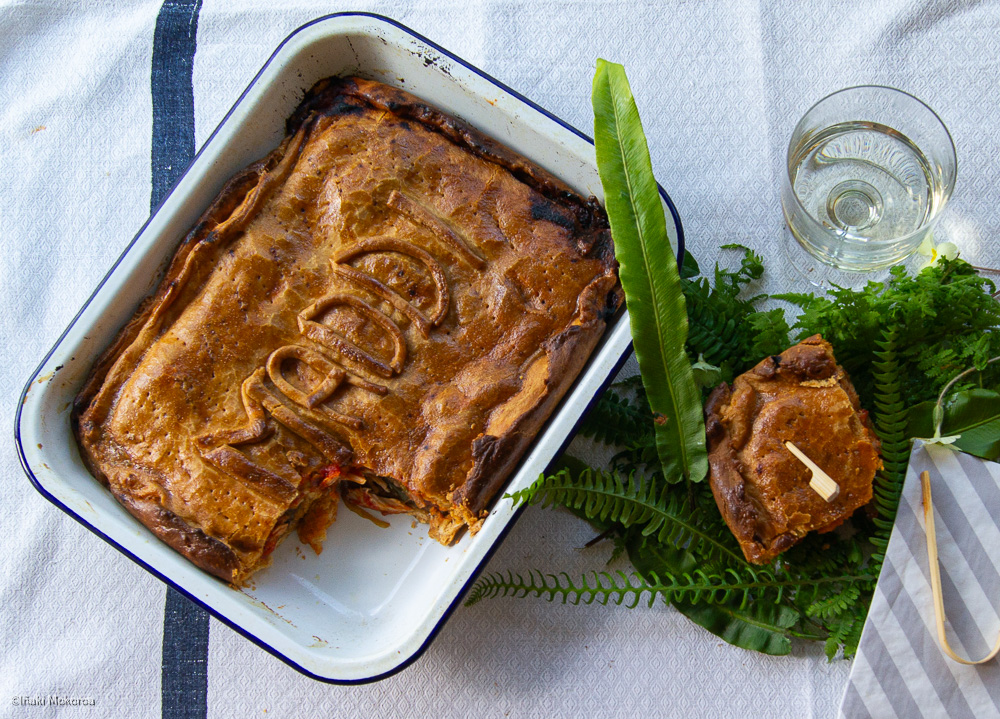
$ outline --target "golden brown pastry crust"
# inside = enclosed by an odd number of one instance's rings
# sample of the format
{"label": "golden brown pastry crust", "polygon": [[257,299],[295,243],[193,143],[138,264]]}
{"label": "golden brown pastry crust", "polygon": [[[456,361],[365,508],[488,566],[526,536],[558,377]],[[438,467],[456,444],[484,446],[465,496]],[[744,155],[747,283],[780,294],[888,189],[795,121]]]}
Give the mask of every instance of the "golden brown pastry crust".
{"label": "golden brown pastry crust", "polygon": [[358,78],[328,79],[315,86],[288,122],[289,136],[272,154],[235,176],[181,244],[160,286],[99,360],[77,400],[73,422],[86,464],[132,514],[193,562],[228,581],[241,582],[265,560],[274,543],[322,495],[321,479],[358,468],[399,481],[431,526],[432,536],[448,543],[462,527],[478,528],[487,506],[584,363],[622,300],[606,218],[599,206],[493,140],[400,90]]}
{"label": "golden brown pastry crust", "polygon": [[[705,409],[712,491],[721,512],[750,563],[766,563],[815,529],[822,532],[833,529],[871,499],[873,474],[881,467],[879,442],[846,372],[836,364],[831,345],[817,334],[775,356],[769,357],[734,381],[732,388],[723,383],[711,393]],[[828,503],[809,487],[810,471],[783,446],[786,440],[794,443],[841,486],[839,498]]]}

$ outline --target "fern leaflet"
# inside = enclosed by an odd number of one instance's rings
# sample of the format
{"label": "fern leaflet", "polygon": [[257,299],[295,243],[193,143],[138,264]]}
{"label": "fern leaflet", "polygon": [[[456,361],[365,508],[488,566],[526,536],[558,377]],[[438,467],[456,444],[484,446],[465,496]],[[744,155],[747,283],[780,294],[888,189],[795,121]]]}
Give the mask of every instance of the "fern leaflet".
{"label": "fern leaflet", "polygon": [[804,587],[840,582],[857,581],[860,577],[844,576],[791,579],[777,578],[769,569],[757,569],[746,565],[739,569],[730,568],[721,573],[708,573],[702,570],[677,575],[649,573],[647,579],[637,573],[593,571],[574,582],[566,572],[546,574],[538,570],[530,570],[526,578],[520,573],[491,573],[478,580],[465,604],[471,606],[486,598],[536,596],[552,601],[558,599],[564,604],[613,604],[634,608],[645,599],[646,606],[653,606],[658,598],[665,602],[681,601],[695,604],[702,602],[743,608],[753,599],[779,603],[787,592]]}
{"label": "fern leaflet", "polygon": [[586,416],[581,424],[579,432],[584,436],[592,438],[604,444],[621,446],[628,445],[642,439],[651,439],[653,435],[653,417],[649,410],[631,402],[609,388],[597,401]]}
{"label": "fern leaflet", "polygon": [[693,512],[684,502],[684,496],[674,492],[666,484],[659,492],[655,481],[642,482],[634,473],[625,480],[616,472],[596,471],[588,468],[575,477],[567,470],[540,477],[529,487],[509,495],[516,505],[524,503],[548,506],[555,504],[582,511],[588,519],[621,524],[622,528],[642,527],[642,535],[675,546],[684,546],[690,551],[726,564],[746,565],[740,552],[724,539],[728,535],[719,521],[709,520],[704,513]]}
{"label": "fern leaflet", "polygon": [[876,409],[875,422],[882,445],[883,467],[877,474],[872,487],[877,515],[874,519],[875,529],[870,541],[876,548],[872,558],[874,564],[880,568],[883,560],[899,502],[909,457],[909,441],[906,435],[907,413],[903,398],[902,374],[897,353],[898,325],[893,323],[883,329],[882,338],[877,342],[872,369]]}

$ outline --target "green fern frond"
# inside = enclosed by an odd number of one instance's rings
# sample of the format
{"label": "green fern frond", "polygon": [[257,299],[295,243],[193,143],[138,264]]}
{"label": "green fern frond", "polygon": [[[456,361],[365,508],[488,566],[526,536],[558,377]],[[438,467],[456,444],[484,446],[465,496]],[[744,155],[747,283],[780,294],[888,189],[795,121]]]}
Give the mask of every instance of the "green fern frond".
{"label": "green fern frond", "polygon": [[751,331],[750,350],[744,360],[748,364],[757,363],[761,358],[771,355],[778,354],[788,347],[790,329],[785,318],[784,312],[780,307],[771,310],[755,312],[747,316],[746,321]]}
{"label": "green fern frond", "polygon": [[[577,584],[565,573],[545,574],[537,570],[530,570],[526,579],[520,574],[508,572],[506,576],[496,573],[489,574],[478,581],[465,604],[470,606],[485,598],[502,597],[543,597],[550,602],[558,598],[564,604],[591,604],[595,602],[604,606],[610,602],[630,608],[636,607],[646,594],[646,604],[652,607],[658,597],[665,602],[669,601],[670,594],[678,588],[678,583],[669,579],[664,584],[655,578],[648,582],[636,573],[614,572],[593,572],[583,575]],[[685,588],[691,584],[682,582]],[[713,584],[711,591],[716,590]]]}
{"label": "green fern frond", "polygon": [[841,590],[809,604],[806,610],[807,617],[816,617],[823,620],[834,620],[846,613],[854,611],[862,592],[862,586],[856,582],[845,585]]}
{"label": "green fern frond", "polygon": [[621,396],[612,390],[608,390],[601,396],[588,413],[581,424],[579,433],[607,445],[626,446],[635,442],[641,438],[652,437],[654,433],[652,414],[636,404]]}
{"label": "green fern frond", "polygon": [[612,457],[609,464],[612,469],[624,475],[639,473],[645,475],[659,475],[662,479],[661,467],[654,437],[646,437],[634,443],[627,445]]}
{"label": "green fern frond", "polygon": [[613,544],[612,552],[606,563],[607,565],[611,565],[613,563],[625,554],[626,550],[625,538],[622,534],[617,533],[612,536]]}
{"label": "green fern frond", "polygon": [[579,583],[574,583],[567,573],[545,574],[537,570],[530,570],[526,580],[521,574],[507,573],[506,577],[498,573],[491,573],[478,580],[465,604],[470,607],[485,598],[504,597],[525,597],[531,595],[553,601],[558,597],[564,604],[591,604],[595,602],[604,606],[610,602],[630,608],[637,606],[643,595],[647,593],[649,606],[653,605],[658,594],[669,587],[647,583],[635,573],[615,572],[593,572],[589,575],[584,575]]}
{"label": "green fern frond", "polygon": [[743,608],[753,599],[779,604],[786,592],[808,585],[850,581],[856,577],[823,577],[793,580],[776,578],[770,570],[745,566],[739,569],[729,568],[720,573],[710,573],[700,570],[676,576],[652,572],[645,578],[637,573],[594,571],[583,575],[577,583],[565,572],[546,574],[538,570],[530,570],[525,578],[521,573],[491,573],[478,580],[464,605],[471,606],[486,598],[531,596],[572,604],[614,604],[634,608],[642,601],[651,607],[657,601],[720,604]]}
{"label": "green fern frond", "polygon": [[787,347],[789,329],[781,308],[758,312],[755,304],[766,295],[747,297],[743,295],[747,286],[762,276],[764,269],[762,258],[745,246],[729,243],[722,248],[741,250],[743,254],[739,268],[733,271],[716,266],[713,287],[705,276],[684,280],[683,289],[687,306],[689,331],[687,349],[693,361],[700,356],[708,363],[721,368],[724,381],[730,381],[734,375],[759,361],[762,356],[779,352]]}
{"label": "green fern frond", "polygon": [[[844,658],[849,659],[853,658],[856,654],[867,614],[867,612],[864,612],[860,615],[853,615],[845,619],[844,626],[839,635],[839,639],[843,649],[843,654]],[[867,603],[870,604],[870,596]]]}
{"label": "green fern frond", "polygon": [[665,484],[657,491],[658,482],[649,481],[644,483],[634,473],[625,480],[617,472],[605,472],[586,469],[575,477],[567,470],[539,478],[530,487],[510,494],[516,506],[521,503],[564,506],[581,511],[591,520],[616,522],[624,528],[641,527],[642,535],[675,546],[684,546],[690,551],[726,564],[745,565],[745,560],[737,549],[721,537],[729,536],[720,520],[713,519],[709,513],[692,511],[681,494],[674,492]]}
{"label": "green fern frond", "polygon": [[[859,613],[855,612],[846,613],[842,616],[841,621],[831,627],[825,643],[825,653],[829,661],[836,657],[838,649],[842,648],[844,660],[853,658],[856,654],[866,617],[867,611]],[[865,608],[870,601],[870,596],[865,602]]]}
{"label": "green fern frond", "polygon": [[745,304],[727,296],[721,297],[712,291],[706,278],[684,281],[682,285],[687,306],[689,329],[687,342],[689,353],[696,359],[700,354],[710,364],[719,366],[731,356],[733,348],[743,346],[743,339],[739,331],[741,318],[748,312]]}
{"label": "green fern frond", "polygon": [[720,249],[728,249],[739,250],[743,252],[739,269],[734,272],[722,269],[716,264],[715,273],[715,285],[717,289],[728,287],[733,294],[738,294],[744,285],[760,278],[764,272],[763,257],[747,246],[737,243],[729,243],[721,246]]}
{"label": "green fern frond", "polygon": [[909,459],[909,441],[906,435],[907,412],[903,397],[903,376],[897,352],[898,324],[891,324],[883,329],[881,338],[874,353],[875,359],[872,365],[875,400],[875,423],[882,446],[883,468],[877,473],[873,485],[873,494],[877,515],[873,520],[876,530],[870,540],[877,547],[872,559],[880,569],[896,514]]}

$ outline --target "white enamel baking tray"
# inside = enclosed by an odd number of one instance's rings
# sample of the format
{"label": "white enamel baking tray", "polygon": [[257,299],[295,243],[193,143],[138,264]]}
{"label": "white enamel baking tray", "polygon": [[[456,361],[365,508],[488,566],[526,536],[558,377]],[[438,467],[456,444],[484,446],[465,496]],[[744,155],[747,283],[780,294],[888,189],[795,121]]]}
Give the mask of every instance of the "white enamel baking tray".
{"label": "white enamel baking tray", "polygon": [[[94,360],[157,283],[176,246],[231,175],[272,150],[284,136],[284,122],[316,80],[336,74],[356,74],[403,88],[468,122],[557,175],[584,195],[602,196],[590,138],[442,48],[390,19],[372,15],[349,13],[322,17],[296,30],[277,49],[197,155],[174,189],[141,229],[30,379],[19,401],[14,435],[25,472],[40,493],[137,563],[202,606],[238,632],[308,676],[333,683],[359,683],[383,678],[405,667],[422,653],[516,519],[510,500],[499,499],[479,532],[447,548],[428,538],[425,526],[412,527],[409,516],[389,517],[390,529],[381,529],[349,512],[341,512],[318,557],[292,537],[278,548],[271,567],[257,574],[252,588],[237,590],[201,571],[166,546],[126,512],[83,466],[69,424],[71,404]],[[590,403],[620,367],[631,346],[628,318],[623,311],[612,323],[604,339],[511,478],[507,491],[528,486],[561,450]],[[682,251],[683,239],[679,219],[666,194],[662,192],[672,241]]]}

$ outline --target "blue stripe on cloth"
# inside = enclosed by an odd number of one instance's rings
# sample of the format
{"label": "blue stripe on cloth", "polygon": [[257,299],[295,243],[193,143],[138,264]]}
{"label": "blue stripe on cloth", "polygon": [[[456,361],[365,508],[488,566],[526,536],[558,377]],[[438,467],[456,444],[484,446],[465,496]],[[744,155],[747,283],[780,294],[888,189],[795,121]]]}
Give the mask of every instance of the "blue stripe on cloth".
{"label": "blue stripe on cloth", "polygon": [[[192,73],[201,0],[165,0],[158,14],[154,32],[151,75],[152,110],[151,179],[151,209],[158,206],[194,157],[194,106]],[[161,673],[161,716],[172,719],[204,719],[207,715],[207,679],[209,628],[209,614],[173,589],[168,588],[165,602]]]}
{"label": "blue stripe on cloth", "polygon": [[193,159],[195,153],[193,84],[192,77],[196,40],[198,14],[201,8],[201,0],[165,0],[158,14],[154,32],[151,77],[152,107],[152,180],[151,209],[155,209]]}

